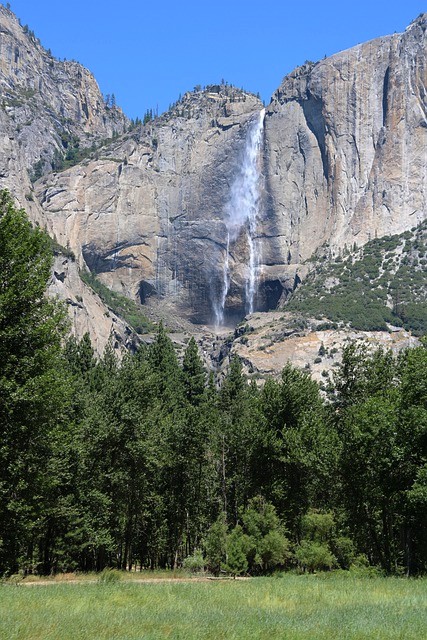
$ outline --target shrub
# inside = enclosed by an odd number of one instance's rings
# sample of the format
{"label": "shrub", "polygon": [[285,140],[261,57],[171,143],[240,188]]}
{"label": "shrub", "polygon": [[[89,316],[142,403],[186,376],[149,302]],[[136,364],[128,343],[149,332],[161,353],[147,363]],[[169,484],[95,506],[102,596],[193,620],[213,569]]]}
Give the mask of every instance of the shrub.
{"label": "shrub", "polygon": [[258,548],[258,554],[261,561],[263,570],[269,570],[280,565],[284,564],[289,555],[289,543],[287,538],[283,534],[278,531],[272,530],[259,541]]}
{"label": "shrub", "polygon": [[201,550],[195,550],[192,556],[188,556],[184,559],[183,564],[183,568],[188,571],[192,573],[198,573],[203,571],[205,566],[205,561],[202,554]]}
{"label": "shrub", "polygon": [[138,333],[144,333],[154,329],[154,325],[143,313],[139,305],[134,301],[110,289],[105,285],[92,273],[86,270],[80,270],[80,276],[83,282],[91,288],[112,311],[122,318]]}
{"label": "shrub", "polygon": [[339,566],[343,569],[349,569],[352,563],[355,561],[356,557],[355,547],[353,542],[350,538],[343,536],[334,539],[332,546],[334,553],[337,559]]}
{"label": "shrub", "polygon": [[313,541],[316,541],[322,543],[331,539],[335,525],[333,513],[329,512],[323,512],[311,510],[302,519],[302,527],[305,537]]}
{"label": "shrub", "polygon": [[295,553],[295,557],[301,569],[307,570],[311,573],[317,570],[329,570],[338,564],[336,558],[329,549],[327,545],[312,541],[303,540],[296,550]]}
{"label": "shrub", "polygon": [[243,532],[241,527],[237,525],[227,538],[227,561],[224,567],[226,571],[230,573],[234,577],[246,572],[248,568],[248,563],[245,551],[247,546],[247,537]]}
{"label": "shrub", "polygon": [[[412,232],[372,240],[365,245],[363,252],[356,251],[342,264],[339,259],[325,261],[316,265],[314,269],[294,292],[286,304],[287,308],[318,319],[328,318],[332,321],[351,325],[355,329],[366,331],[388,330],[387,324],[403,326],[417,335],[422,335],[427,329],[427,313],[425,308],[427,285],[427,271],[421,268],[425,248],[426,224],[422,223]],[[393,311],[389,306],[389,296],[393,298]],[[396,250],[403,248],[403,254],[395,255]]]}

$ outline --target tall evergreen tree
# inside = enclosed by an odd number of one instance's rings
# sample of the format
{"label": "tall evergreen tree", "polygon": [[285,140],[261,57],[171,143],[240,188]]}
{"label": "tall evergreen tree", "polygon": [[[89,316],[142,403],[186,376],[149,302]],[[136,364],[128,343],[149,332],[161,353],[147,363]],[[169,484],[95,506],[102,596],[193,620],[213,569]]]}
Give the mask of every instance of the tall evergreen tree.
{"label": "tall evergreen tree", "polygon": [[202,400],[204,396],[206,384],[206,373],[202,361],[200,357],[195,339],[192,336],[185,351],[182,370],[183,372],[183,379],[186,398],[192,406],[198,406]]}
{"label": "tall evergreen tree", "polygon": [[404,550],[403,556],[406,569],[408,574],[427,571],[427,341],[425,337],[421,346],[406,351],[399,363],[401,382],[400,394],[401,398],[398,428],[398,444],[401,455],[399,462],[399,467],[403,497],[402,509],[405,517],[402,535]]}
{"label": "tall evergreen tree", "polygon": [[300,519],[309,507],[315,503],[328,499],[323,495],[329,485],[329,478],[334,475],[339,444],[334,430],[330,429],[326,422],[324,406],[317,383],[306,373],[288,365],[282,370],[281,382],[269,381],[262,392],[262,405],[264,414],[268,423],[275,434],[275,445],[277,452],[273,460],[270,489],[266,494],[276,506],[280,517],[284,518],[293,535],[297,537]]}
{"label": "tall evergreen tree", "polygon": [[62,365],[60,345],[65,326],[63,309],[45,296],[53,258],[48,237],[40,230],[31,226],[23,210],[16,210],[7,191],[0,193],[0,425],[1,432],[0,462],[0,572],[16,571],[19,557],[23,565],[31,571],[36,553],[35,548],[37,537],[43,534],[44,511],[51,489],[51,480],[47,473],[52,435],[61,425],[68,392]]}

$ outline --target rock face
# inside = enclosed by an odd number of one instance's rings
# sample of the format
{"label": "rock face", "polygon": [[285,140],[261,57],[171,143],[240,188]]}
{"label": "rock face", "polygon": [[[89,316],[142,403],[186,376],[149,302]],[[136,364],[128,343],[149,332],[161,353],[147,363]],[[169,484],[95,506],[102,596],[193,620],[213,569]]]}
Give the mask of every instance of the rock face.
{"label": "rock face", "polygon": [[404,33],[377,39],[313,64],[305,64],[286,77],[273,97],[266,117],[266,149],[268,185],[268,205],[266,213],[270,234],[282,238],[281,246],[288,248],[289,261],[295,264],[305,260],[324,242],[334,250],[355,242],[359,245],[374,237],[402,231],[415,225],[427,216],[427,101],[426,97],[427,69],[426,49],[427,13],[411,24]]}
{"label": "rock face", "polygon": [[[105,106],[93,77],[78,64],[54,61],[29,32],[25,33],[9,10],[0,8],[0,81],[5,98],[0,113],[0,185],[9,187],[30,212],[62,244],[74,250],[79,266],[88,266],[108,285],[148,305],[154,297],[166,300],[179,314],[196,322],[212,322],[216,307],[222,300],[226,320],[242,317],[247,309],[248,272],[256,246],[256,310],[272,309],[300,282],[308,268],[304,262],[324,244],[334,254],[346,245],[362,244],[374,236],[401,232],[427,217],[427,75],[426,48],[427,14],[421,16],[402,34],[380,38],[318,62],[303,65],[285,78],[267,108],[256,165],[258,197],[255,229],[244,219],[239,232],[230,237],[230,204],[236,179],[242,171],[249,135],[263,108],[256,96],[222,85],[188,93],[167,113],[144,126],[126,133],[126,120],[118,108]],[[68,144],[88,146],[114,134],[120,136],[98,151],[97,156],[57,173],[46,173]],[[28,173],[45,173],[36,183],[33,194]]]}
{"label": "rock face", "polygon": [[[211,319],[213,302],[218,299],[223,279],[223,264],[226,246],[225,208],[233,175],[237,172],[248,128],[262,106],[256,97],[228,87],[213,87],[207,91],[187,94],[174,111],[122,139],[107,150],[101,159],[82,164],[56,175],[48,175],[37,183],[37,196],[45,213],[47,227],[61,244],[68,244],[88,267],[101,275],[105,283],[145,302],[154,294],[166,296],[175,301],[179,313],[187,315],[197,322]],[[245,261],[245,253],[231,256],[238,266]]]}
{"label": "rock face", "polygon": [[286,363],[291,362],[295,366],[309,370],[313,378],[320,383],[326,383],[342,359],[342,349],[351,341],[361,341],[375,349],[380,347],[396,354],[402,350],[419,345],[419,340],[403,329],[395,329],[391,332],[382,331],[364,332],[346,328],[334,330],[325,330],[319,321],[311,320],[303,327],[299,318],[288,313],[271,312],[259,314],[254,314],[244,328],[241,336],[236,336],[222,365],[225,369],[231,357],[237,355],[242,363],[246,374],[259,381],[271,376],[279,377]]}
{"label": "rock face", "polygon": [[[129,123],[119,108],[106,105],[95,80],[91,73],[76,62],[62,62],[53,58],[41,45],[33,33],[22,25],[11,11],[0,5],[0,188],[6,188],[12,193],[18,205],[25,208],[35,222],[45,225],[45,218],[33,192],[32,179],[59,165],[66,154],[83,147],[98,146],[100,142],[123,132]],[[107,310],[99,298],[80,281],[77,264],[63,256],[56,256],[49,292],[67,303],[73,332],[81,337],[86,331],[90,333],[93,345],[101,354],[109,339],[117,349],[129,345],[132,339],[127,326]]]}
{"label": "rock face", "polygon": [[71,325],[71,334],[80,339],[85,333],[89,333],[94,350],[101,356],[108,342],[119,352],[126,350],[134,350],[137,344],[135,335],[127,325],[102,303],[99,297],[88,287],[84,284],[80,278],[76,262],[69,257],[60,254],[55,256],[52,275],[48,288],[48,294],[67,304]]}
{"label": "rock face", "polygon": [[89,147],[124,131],[129,122],[119,108],[106,105],[95,79],[89,71],[76,62],[55,60],[42,46],[34,34],[26,27],[22,27],[12,12],[0,5],[0,78],[1,94],[0,117],[1,152],[0,161],[0,186],[8,188],[22,200],[22,185],[24,181],[27,195],[31,192],[29,177],[37,177],[59,165],[64,155],[80,147]]}
{"label": "rock face", "polygon": [[[426,216],[427,204],[426,33],[427,17],[422,15],[402,34],[381,38],[336,55],[315,64],[305,64],[284,79],[267,110],[259,168],[262,179],[262,196],[256,237],[261,257],[258,273],[258,309],[273,308],[283,294],[292,289],[304,275],[304,261],[325,243],[335,252],[346,244],[362,244],[376,235],[399,232],[416,224]],[[111,147],[102,159],[41,180],[36,191],[46,215],[46,223],[61,243],[69,243],[87,265],[102,275],[105,282],[145,301],[155,293],[175,302],[178,311],[196,321],[209,322],[223,287],[227,236],[227,207],[233,182],[241,164],[248,131],[261,106],[254,97],[220,88],[186,95],[173,111]],[[247,237],[241,233],[228,253],[230,285],[225,307],[230,315],[244,314],[245,281],[249,257]]]}

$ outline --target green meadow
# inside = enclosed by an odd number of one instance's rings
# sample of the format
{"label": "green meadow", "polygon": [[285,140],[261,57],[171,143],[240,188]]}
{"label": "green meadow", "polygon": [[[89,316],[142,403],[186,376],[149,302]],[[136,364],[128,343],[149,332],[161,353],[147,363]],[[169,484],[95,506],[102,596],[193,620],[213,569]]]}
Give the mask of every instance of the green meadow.
{"label": "green meadow", "polygon": [[178,639],[254,639],[330,640],[335,638],[353,640],[427,639],[427,579],[409,580],[401,578],[361,578],[334,574],[304,575],[300,576],[287,574],[280,577],[239,580],[150,582],[121,581],[113,583],[58,583],[31,586],[4,584],[0,588],[0,639],[10,640],[126,640],[171,638]]}

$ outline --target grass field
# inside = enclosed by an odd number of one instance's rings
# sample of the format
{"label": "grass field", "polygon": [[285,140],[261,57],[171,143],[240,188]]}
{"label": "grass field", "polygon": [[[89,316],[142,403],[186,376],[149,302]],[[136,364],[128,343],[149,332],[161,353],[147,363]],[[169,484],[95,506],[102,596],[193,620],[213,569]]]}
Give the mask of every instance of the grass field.
{"label": "grass field", "polygon": [[386,578],[357,578],[338,575],[298,576],[290,574],[274,578],[257,578],[245,581],[188,582],[180,581],[139,584],[134,581],[99,584],[95,583],[36,585],[30,586],[0,585],[0,640],[129,640],[170,638],[186,640],[255,639],[330,640],[334,639],[405,640],[423,640],[427,638],[427,579],[413,580]]}

